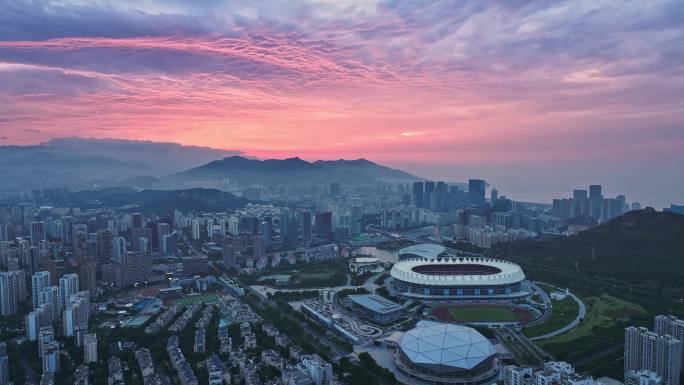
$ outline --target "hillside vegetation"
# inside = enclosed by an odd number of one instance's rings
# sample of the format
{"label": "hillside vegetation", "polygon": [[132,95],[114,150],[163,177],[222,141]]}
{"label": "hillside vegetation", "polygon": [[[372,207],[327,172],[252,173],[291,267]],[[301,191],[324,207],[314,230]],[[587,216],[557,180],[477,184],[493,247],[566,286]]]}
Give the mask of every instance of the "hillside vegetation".
{"label": "hillside vegetation", "polygon": [[671,297],[684,298],[684,216],[671,213],[657,212],[651,208],[628,213],[607,223],[582,232],[578,235],[545,241],[522,241],[512,243],[510,251],[504,246],[495,251],[502,256],[507,255],[512,259],[533,270],[543,268],[574,273],[598,278],[606,282],[614,282],[631,288],[653,292],[659,292]]}

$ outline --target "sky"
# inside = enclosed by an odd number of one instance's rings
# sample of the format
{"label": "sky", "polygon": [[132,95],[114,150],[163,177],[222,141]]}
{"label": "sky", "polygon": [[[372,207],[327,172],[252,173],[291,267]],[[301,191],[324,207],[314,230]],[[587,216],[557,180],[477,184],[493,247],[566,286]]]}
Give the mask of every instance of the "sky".
{"label": "sky", "polygon": [[662,207],[684,199],[684,1],[534,1],[310,0],[294,1],[144,0],[88,1],[0,0],[0,145],[27,145],[67,136],[153,140],[240,150],[266,159],[299,156],[305,159],[367,158],[430,178],[458,181],[473,177],[485,178],[512,198],[549,202],[553,196],[569,196],[572,189],[600,182],[608,195],[624,194],[631,200]]}

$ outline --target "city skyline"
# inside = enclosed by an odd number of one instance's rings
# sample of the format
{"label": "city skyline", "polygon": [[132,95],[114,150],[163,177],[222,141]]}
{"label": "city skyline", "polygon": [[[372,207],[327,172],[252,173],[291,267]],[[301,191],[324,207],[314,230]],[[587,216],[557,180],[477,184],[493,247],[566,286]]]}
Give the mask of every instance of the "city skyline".
{"label": "city skyline", "polygon": [[684,185],[678,165],[684,162],[682,124],[681,42],[683,5],[672,1],[655,2],[599,3],[595,2],[525,3],[302,2],[292,6],[277,2],[220,3],[161,2],[3,2],[0,23],[0,145],[33,144],[57,137],[75,136],[153,140],[234,149],[263,158],[301,157],[307,159],[366,158],[437,180],[486,179],[516,199],[545,202],[575,187],[598,182],[635,200],[658,207],[666,207],[684,195]]}

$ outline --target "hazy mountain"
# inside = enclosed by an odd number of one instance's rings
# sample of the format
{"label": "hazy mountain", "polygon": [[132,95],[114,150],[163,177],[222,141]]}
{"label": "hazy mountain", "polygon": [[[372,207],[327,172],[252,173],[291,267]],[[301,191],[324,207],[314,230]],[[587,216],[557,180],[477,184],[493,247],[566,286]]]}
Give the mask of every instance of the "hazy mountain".
{"label": "hazy mountain", "polygon": [[[510,252],[512,258],[529,266],[536,267],[549,267],[557,271],[589,277],[601,277],[606,281],[614,280],[639,288],[662,291],[680,298],[684,297],[684,216],[672,213],[657,212],[653,208],[631,212],[608,222],[582,232],[574,236],[564,237],[546,241],[530,240],[512,242]],[[508,246],[502,246],[499,251],[503,255],[508,254]]]}
{"label": "hazy mountain", "polygon": [[250,201],[229,193],[213,189],[204,189],[200,188],[180,190],[144,190],[140,191],[130,188],[107,188],[100,190],[84,190],[67,195],[64,199],[64,203],[74,204],[84,208],[95,207],[127,207],[129,211],[136,211],[144,213],[156,213],[162,215],[171,215],[174,209],[185,211],[214,211],[218,212],[243,207]]}
{"label": "hazy mountain", "polygon": [[350,185],[372,185],[391,180],[398,180],[407,181],[421,179],[405,172],[388,168],[363,159],[351,161],[344,160],[332,161],[318,161],[311,163],[298,158],[261,160],[249,159],[238,156],[232,156],[223,159],[211,162],[207,164],[168,176],[167,179],[175,181],[202,181],[217,180],[228,178],[241,186],[256,184],[268,185],[310,183],[315,184],[326,184],[332,182],[338,182]]}
{"label": "hazy mountain", "polygon": [[330,160],[332,161],[321,160],[314,162],[314,164],[332,169],[343,170],[354,173],[363,175],[372,179],[390,182],[409,182],[423,180],[423,179],[401,170],[394,169],[384,166],[378,164],[365,159],[349,160],[340,159],[338,160]]}
{"label": "hazy mountain", "polygon": [[[241,151],[231,151],[169,143],[161,143],[145,141],[105,139],[59,138],[34,146],[0,146],[0,172],[4,176],[0,181],[0,189],[21,189],[45,186],[72,186],[76,188],[98,186],[117,185],[121,180],[143,176],[160,176],[194,167],[227,155],[241,154]],[[142,181],[133,179],[133,186]],[[147,183],[153,182],[148,179]]]}

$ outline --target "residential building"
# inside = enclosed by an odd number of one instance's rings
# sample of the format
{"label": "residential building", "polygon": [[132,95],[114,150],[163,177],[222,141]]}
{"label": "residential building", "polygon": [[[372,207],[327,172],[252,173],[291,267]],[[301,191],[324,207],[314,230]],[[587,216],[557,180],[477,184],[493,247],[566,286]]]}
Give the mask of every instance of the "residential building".
{"label": "residential building", "polygon": [[654,372],[646,370],[642,370],[638,371],[630,370],[625,375],[625,385],[661,385],[662,381],[661,377]]}
{"label": "residential building", "polygon": [[637,371],[646,370],[654,372],[661,378],[663,385],[679,385],[681,365],[682,364],[681,351],[682,345],[679,340],[669,335],[659,335],[643,327],[627,327],[625,331],[624,364],[624,368],[626,375],[630,371]]}
{"label": "residential building", "polygon": [[84,335],[83,341],[84,353],[84,362],[87,363],[93,362],[97,362],[98,353],[97,350],[97,335],[94,333],[89,333]]}
{"label": "residential building", "polygon": [[301,362],[303,368],[316,385],[329,385],[332,379],[332,365],[323,360],[320,356],[314,354],[302,357]]}

